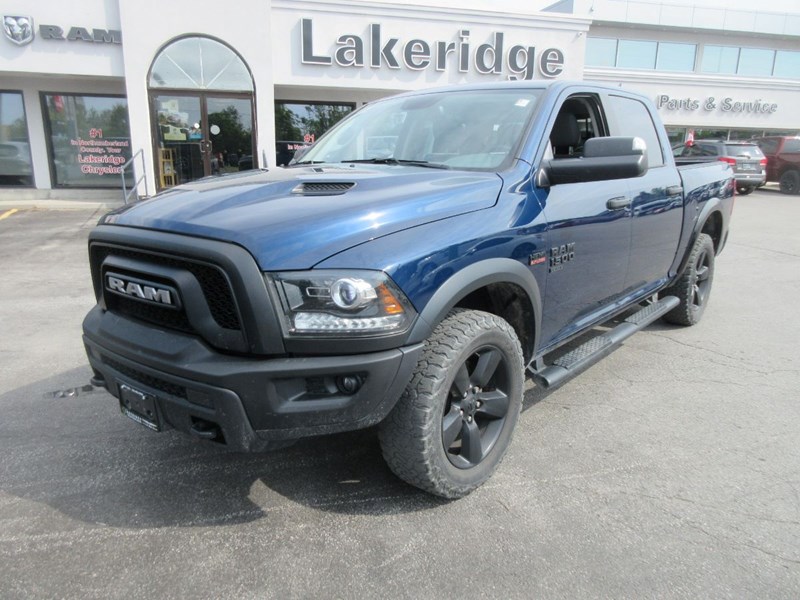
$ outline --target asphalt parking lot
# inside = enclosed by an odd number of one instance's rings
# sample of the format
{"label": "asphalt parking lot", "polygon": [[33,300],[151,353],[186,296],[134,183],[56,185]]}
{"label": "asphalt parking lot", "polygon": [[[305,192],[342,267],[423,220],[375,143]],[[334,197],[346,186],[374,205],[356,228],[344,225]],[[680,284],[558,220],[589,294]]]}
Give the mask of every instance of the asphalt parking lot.
{"label": "asphalt parking lot", "polygon": [[95,209],[0,212],[0,577],[2,598],[263,598],[603,598],[799,598],[800,594],[800,316],[800,199],[768,190],[737,198],[729,244],[719,259],[710,304],[701,324],[687,330],[658,323],[630,339],[623,348],[549,395],[530,388],[510,452],[490,482],[465,499],[447,503],[402,484],[383,466],[374,430],[308,440],[269,455],[237,455],[172,433],[154,434],[122,417],[111,395],[84,389],[90,376],[80,337],[81,319],[93,304],[84,240],[99,215]]}

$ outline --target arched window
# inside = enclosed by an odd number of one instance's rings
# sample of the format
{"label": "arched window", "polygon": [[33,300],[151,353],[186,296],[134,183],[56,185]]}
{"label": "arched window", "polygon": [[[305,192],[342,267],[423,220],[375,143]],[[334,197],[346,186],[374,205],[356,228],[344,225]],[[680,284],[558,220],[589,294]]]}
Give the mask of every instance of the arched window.
{"label": "arched window", "polygon": [[253,83],[252,78],[244,62],[232,49],[220,42],[206,37],[186,37],[171,43],[163,48],[153,63],[149,80],[149,88],[157,88],[253,92]]}

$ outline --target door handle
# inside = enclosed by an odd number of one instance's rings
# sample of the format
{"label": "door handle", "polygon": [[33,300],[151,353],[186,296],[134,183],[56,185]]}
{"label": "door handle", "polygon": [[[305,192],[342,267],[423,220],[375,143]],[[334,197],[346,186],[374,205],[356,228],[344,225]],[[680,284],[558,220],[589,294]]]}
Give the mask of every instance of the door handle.
{"label": "door handle", "polygon": [[606,205],[609,210],[617,210],[629,207],[631,204],[631,199],[627,197],[622,196],[618,197],[612,198],[607,201]]}
{"label": "door handle", "polygon": [[672,185],[674,186],[669,186],[666,188],[666,192],[667,196],[672,196],[681,195],[684,191],[682,186],[678,185]]}

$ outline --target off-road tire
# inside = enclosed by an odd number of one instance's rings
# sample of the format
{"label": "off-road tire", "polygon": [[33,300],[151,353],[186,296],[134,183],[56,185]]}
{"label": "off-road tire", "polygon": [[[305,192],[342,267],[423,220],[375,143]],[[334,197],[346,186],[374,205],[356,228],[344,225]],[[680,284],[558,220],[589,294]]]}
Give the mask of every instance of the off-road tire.
{"label": "off-road tire", "polygon": [[713,280],[714,270],[715,251],[712,239],[706,234],[700,234],[696,240],[683,271],[674,284],[659,295],[664,296],[676,296],[680,301],[679,305],[664,316],[665,320],[670,323],[687,326],[694,325],[700,321],[707,305]]}
{"label": "off-road tire", "polygon": [[782,174],[779,181],[779,188],[781,193],[795,195],[800,193],[800,171],[794,170],[789,170]]}
{"label": "off-road tire", "polygon": [[[481,311],[455,309],[439,324],[426,342],[412,378],[394,409],[380,426],[379,438],[384,458],[390,468],[399,478],[430,493],[451,499],[465,496],[485,482],[496,469],[509,447],[522,404],[524,377],[523,355],[519,341],[512,327],[500,317]],[[479,386],[490,366],[481,371],[480,365],[499,359],[485,385]],[[468,441],[473,440],[474,431],[479,432],[480,450],[474,455]],[[504,394],[508,400],[502,409],[494,402]],[[506,412],[501,418],[491,414],[502,410]],[[445,436],[454,440],[445,448]],[[472,465],[470,454],[479,457]],[[453,439],[451,432],[457,429],[459,433]],[[462,397],[460,389],[469,390]]]}

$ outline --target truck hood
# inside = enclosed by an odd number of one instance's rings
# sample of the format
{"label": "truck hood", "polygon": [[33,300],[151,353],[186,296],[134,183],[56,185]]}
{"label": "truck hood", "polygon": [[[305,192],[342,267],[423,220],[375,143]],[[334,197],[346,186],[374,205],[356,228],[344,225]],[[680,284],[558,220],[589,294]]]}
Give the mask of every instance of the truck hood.
{"label": "truck hood", "polygon": [[378,165],[319,166],[250,172],[214,178],[178,187],[110,214],[104,223],[178,233],[236,243],[250,251],[263,271],[306,269],[335,254],[375,238],[434,221],[493,206],[503,185],[497,173],[473,172],[454,172],[417,167]]}

